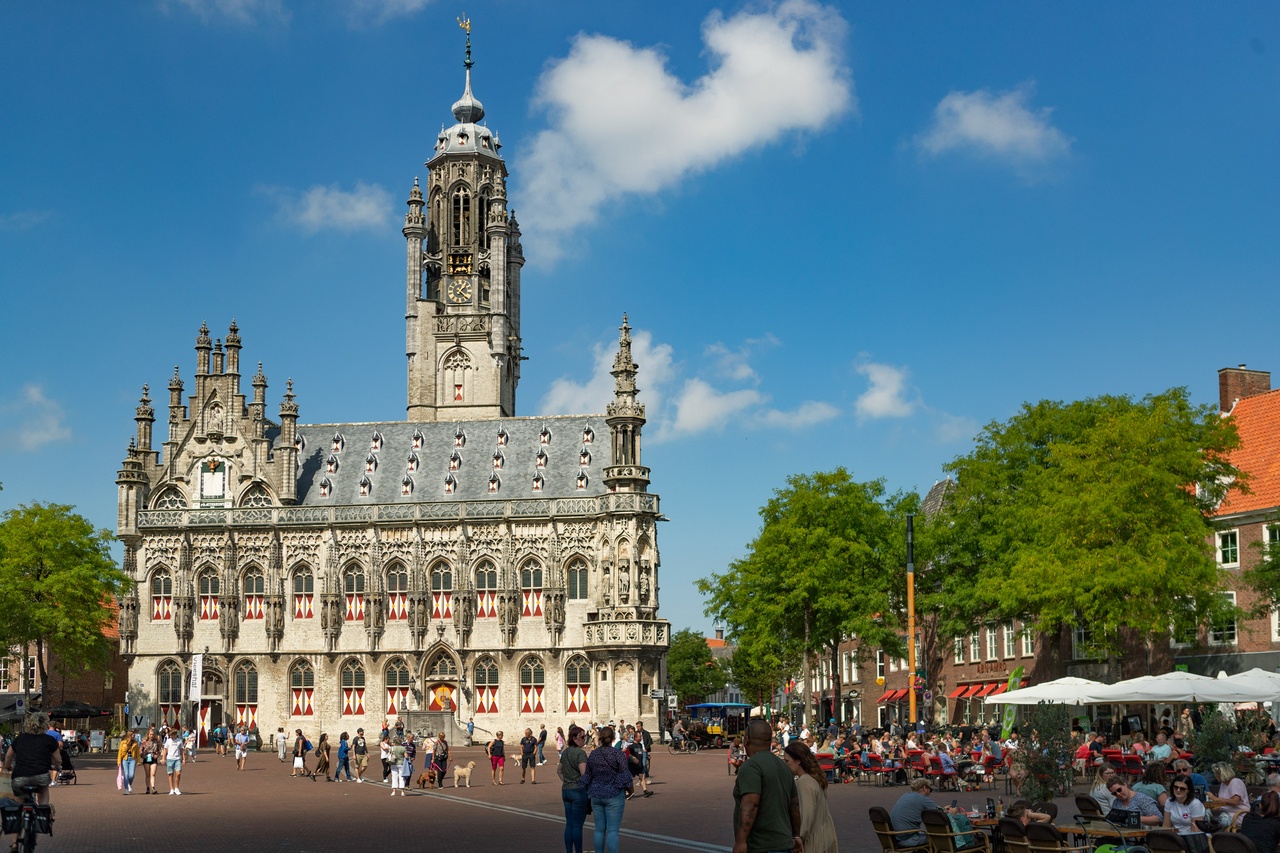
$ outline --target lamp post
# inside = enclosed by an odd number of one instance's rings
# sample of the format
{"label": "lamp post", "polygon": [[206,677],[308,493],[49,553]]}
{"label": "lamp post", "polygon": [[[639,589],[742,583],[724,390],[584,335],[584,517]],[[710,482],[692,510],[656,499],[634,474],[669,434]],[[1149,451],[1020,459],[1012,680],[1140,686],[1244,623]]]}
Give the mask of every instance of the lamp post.
{"label": "lamp post", "polygon": [[917,664],[915,650],[915,637],[916,633],[914,597],[913,529],[913,515],[908,514],[907,518],[906,537],[907,612],[908,676],[909,719],[913,727],[919,719],[917,713],[916,680]]}

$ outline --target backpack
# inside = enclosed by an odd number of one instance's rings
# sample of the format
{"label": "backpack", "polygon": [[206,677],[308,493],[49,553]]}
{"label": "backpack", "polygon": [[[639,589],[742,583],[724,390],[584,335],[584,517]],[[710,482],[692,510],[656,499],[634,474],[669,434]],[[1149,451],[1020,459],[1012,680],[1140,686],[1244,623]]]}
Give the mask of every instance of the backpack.
{"label": "backpack", "polygon": [[303,744],[304,754],[312,751],[313,747],[312,743],[304,737]]}

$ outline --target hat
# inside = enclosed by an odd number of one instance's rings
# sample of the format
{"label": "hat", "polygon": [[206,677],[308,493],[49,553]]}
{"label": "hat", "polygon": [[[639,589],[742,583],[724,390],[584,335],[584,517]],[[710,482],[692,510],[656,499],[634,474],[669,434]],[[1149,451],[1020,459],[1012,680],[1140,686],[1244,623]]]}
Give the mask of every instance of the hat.
{"label": "hat", "polygon": [[829,723],[834,723],[836,722],[834,718],[830,718],[829,721]]}
{"label": "hat", "polygon": [[928,777],[917,777],[911,780],[910,784],[911,790],[918,792],[925,787],[932,787],[932,783]]}

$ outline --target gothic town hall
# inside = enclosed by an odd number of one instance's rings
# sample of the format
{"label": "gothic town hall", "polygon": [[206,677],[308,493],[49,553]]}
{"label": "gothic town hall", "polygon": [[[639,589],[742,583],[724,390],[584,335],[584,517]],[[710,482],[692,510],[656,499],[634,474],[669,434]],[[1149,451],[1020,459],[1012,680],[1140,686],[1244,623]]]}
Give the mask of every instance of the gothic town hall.
{"label": "gothic town hall", "polygon": [[[219,723],[256,725],[262,732],[376,729],[383,718],[454,732],[453,721],[474,717],[479,734],[608,718],[653,719],[659,712],[648,691],[660,686],[670,628],[658,615],[658,497],[648,491],[649,470],[640,463],[644,418],[625,317],[614,364],[615,396],[604,414],[518,418],[515,403],[520,370],[521,241],[516,218],[507,211],[507,169],[479,100],[472,95],[469,50],[464,93],[451,109],[456,122],[436,138],[424,187],[415,178],[405,215],[408,397],[404,422],[300,423],[305,403],[289,386],[272,410],[261,365],[242,387],[241,337],[234,321],[219,341],[202,325],[196,338],[193,394],[176,371],[169,383],[167,432],[157,447],[153,432],[155,415],[146,385],[136,411],[136,433],[118,476],[118,532],[134,585],[120,608],[120,648],[128,664],[131,711],[157,721],[198,721],[203,735]],[[202,673],[197,685],[187,683],[197,659]]]}

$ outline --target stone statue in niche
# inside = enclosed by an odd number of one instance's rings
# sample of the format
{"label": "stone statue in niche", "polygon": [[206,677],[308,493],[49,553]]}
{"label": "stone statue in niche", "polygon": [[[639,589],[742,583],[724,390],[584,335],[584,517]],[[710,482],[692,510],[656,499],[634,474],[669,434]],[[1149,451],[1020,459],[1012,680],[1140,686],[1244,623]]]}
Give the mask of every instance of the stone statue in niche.
{"label": "stone statue in niche", "polygon": [[650,594],[649,580],[647,574],[641,574],[638,583],[639,598],[641,603],[648,603]]}
{"label": "stone statue in niche", "polygon": [[619,600],[623,603],[628,602],[629,597],[630,585],[629,576],[626,574],[621,574],[619,578]]}

